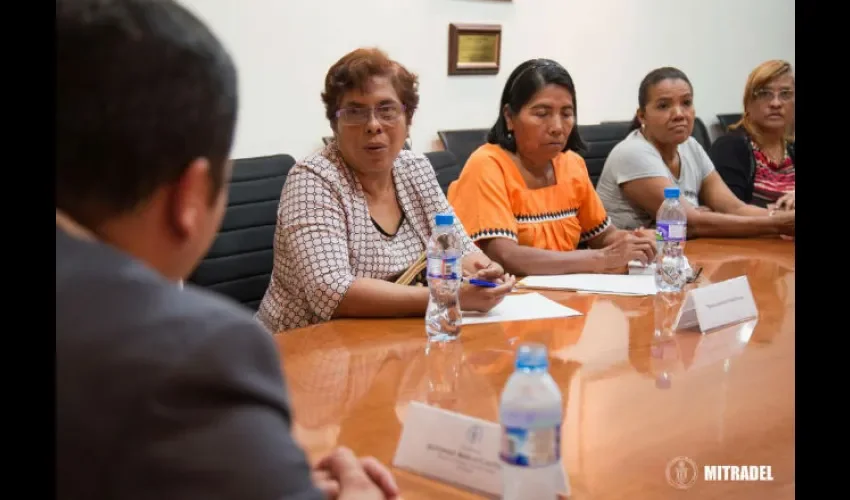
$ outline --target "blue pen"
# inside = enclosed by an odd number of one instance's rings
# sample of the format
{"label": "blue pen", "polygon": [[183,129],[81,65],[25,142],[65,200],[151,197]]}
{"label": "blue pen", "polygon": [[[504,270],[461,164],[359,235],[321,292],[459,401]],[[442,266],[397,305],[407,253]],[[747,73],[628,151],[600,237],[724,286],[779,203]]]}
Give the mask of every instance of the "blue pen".
{"label": "blue pen", "polygon": [[472,285],[481,287],[490,288],[494,288],[500,286],[496,283],[483,280],[475,279],[464,278],[464,280]]}

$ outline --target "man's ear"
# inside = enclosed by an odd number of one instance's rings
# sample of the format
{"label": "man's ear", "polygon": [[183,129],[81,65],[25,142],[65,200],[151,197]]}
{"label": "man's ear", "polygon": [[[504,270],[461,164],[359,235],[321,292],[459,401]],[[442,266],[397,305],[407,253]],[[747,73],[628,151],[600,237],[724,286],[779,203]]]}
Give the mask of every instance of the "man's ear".
{"label": "man's ear", "polygon": [[198,158],[193,160],[172,188],[170,208],[169,212],[172,225],[179,236],[183,238],[190,238],[203,229],[204,216],[209,209],[215,195],[211,174],[211,164],[206,158]]}

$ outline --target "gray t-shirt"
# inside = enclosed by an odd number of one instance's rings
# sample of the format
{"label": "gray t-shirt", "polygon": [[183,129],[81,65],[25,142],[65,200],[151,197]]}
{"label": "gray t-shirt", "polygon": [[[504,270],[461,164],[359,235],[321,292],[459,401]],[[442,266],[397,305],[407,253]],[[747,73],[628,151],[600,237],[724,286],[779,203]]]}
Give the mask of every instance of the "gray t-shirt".
{"label": "gray t-shirt", "polygon": [[677,147],[680,157],[680,175],[678,181],[675,179],[656,148],[646,140],[639,130],[635,130],[613,148],[605,163],[596,188],[598,194],[614,226],[620,229],[635,229],[641,226],[650,227],[654,224],[655,214],[648,213],[628,200],[624,195],[621,184],[641,178],[668,177],[673,185],[680,188],[682,198],[694,206],[699,206],[699,194],[703,180],[714,170],[713,164],[702,146],[692,137]]}

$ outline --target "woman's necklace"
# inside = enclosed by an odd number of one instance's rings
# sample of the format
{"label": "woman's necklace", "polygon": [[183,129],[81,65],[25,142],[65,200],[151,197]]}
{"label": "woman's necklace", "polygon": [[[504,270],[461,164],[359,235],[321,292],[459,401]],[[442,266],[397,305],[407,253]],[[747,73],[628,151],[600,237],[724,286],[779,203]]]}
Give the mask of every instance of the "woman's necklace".
{"label": "woman's necklace", "polygon": [[786,159],[787,155],[787,142],[783,139],[781,142],[781,147],[780,154],[773,154],[777,151],[774,149],[764,149],[763,152],[768,159],[772,162],[777,165],[781,165]]}

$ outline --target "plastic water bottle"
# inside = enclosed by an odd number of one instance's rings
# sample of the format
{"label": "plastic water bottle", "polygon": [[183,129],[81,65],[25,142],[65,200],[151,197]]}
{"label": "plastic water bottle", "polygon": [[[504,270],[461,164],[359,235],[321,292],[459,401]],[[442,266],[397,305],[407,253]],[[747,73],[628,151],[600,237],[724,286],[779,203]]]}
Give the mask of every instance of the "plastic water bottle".
{"label": "plastic water bottle", "polygon": [[656,218],[656,241],[657,245],[656,268],[656,285],[659,292],[679,292],[685,284],[687,278],[686,271],[686,261],[684,257],[684,251],[687,229],[687,219],[685,209],[679,200],[680,192],[679,187],[669,187],[664,190],[665,200],[659,209]]}
{"label": "plastic water bottle", "polygon": [[428,243],[426,252],[427,258],[427,280],[430,293],[426,317],[426,332],[430,340],[448,340],[456,338],[460,333],[462,316],[459,300],[459,291],[462,280],[461,262],[462,258],[461,239],[455,230],[453,214],[437,214],[436,219],[436,226]]}
{"label": "plastic water bottle", "polygon": [[561,467],[561,440],[562,398],[559,388],[548,371],[548,354],[545,346],[538,344],[521,344],[517,352],[515,371],[508,380],[501,395],[500,416],[502,439],[500,456],[502,468],[503,490],[503,500],[531,499],[540,500],[556,499],[564,477]]}

